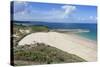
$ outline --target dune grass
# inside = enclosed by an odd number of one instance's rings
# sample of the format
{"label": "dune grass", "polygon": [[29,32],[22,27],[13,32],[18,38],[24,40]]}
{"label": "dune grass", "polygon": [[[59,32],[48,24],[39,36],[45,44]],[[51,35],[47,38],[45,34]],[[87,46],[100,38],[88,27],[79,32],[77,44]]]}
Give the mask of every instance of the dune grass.
{"label": "dune grass", "polygon": [[[28,65],[31,64],[31,65],[38,64],[48,64],[63,63],[67,63],[78,62],[82,62],[87,61],[73,54],[68,53],[54,47],[52,47],[48,45],[46,45],[42,43],[38,43],[36,44],[27,45],[21,46],[17,46],[14,51],[14,64],[17,65]],[[21,60],[21,63],[19,64],[18,61],[20,62]]]}

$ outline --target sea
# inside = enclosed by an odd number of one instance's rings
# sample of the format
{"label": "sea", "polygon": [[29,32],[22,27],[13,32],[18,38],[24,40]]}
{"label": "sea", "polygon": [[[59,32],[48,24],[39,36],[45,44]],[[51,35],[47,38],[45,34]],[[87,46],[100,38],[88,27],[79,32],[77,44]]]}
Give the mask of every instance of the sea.
{"label": "sea", "polygon": [[40,22],[34,21],[15,21],[14,23],[26,25],[43,25],[49,27],[51,29],[85,29],[90,31],[88,32],[76,33],[81,36],[82,36],[91,40],[97,41],[97,23],[92,23],[94,22],[90,23],[61,23],[51,22],[53,23],[49,22],[42,22],[38,21]]}

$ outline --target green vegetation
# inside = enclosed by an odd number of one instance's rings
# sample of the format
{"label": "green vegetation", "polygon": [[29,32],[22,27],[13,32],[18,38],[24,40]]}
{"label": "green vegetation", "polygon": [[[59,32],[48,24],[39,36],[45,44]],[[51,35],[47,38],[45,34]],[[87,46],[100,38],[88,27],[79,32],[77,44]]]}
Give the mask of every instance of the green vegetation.
{"label": "green vegetation", "polygon": [[48,27],[39,25],[40,26],[31,26],[32,30],[36,32],[48,32],[49,31]]}
{"label": "green vegetation", "polygon": [[[52,47],[48,45],[46,45],[42,43],[38,43],[34,44],[21,46],[17,46],[14,51],[14,64],[17,65],[23,65],[36,64],[44,64],[59,63],[68,63],[77,62],[81,62],[85,61],[85,60],[73,54],[68,53],[54,47]],[[18,61],[21,61],[21,63],[19,64]],[[31,63],[28,63],[29,62]]]}
{"label": "green vegetation", "polygon": [[50,29],[46,26],[40,25],[32,25],[26,26],[21,24],[19,25],[15,24],[13,25],[14,29],[14,33],[18,32],[20,29],[23,30],[30,30],[32,34],[32,32],[48,32],[49,30]]}
{"label": "green vegetation", "polygon": [[16,24],[13,24],[13,35],[17,35],[15,36],[17,37],[13,36],[13,45],[16,46],[17,46],[18,42],[27,35],[32,33],[39,32],[48,32],[49,30],[47,26],[35,25],[26,26],[21,24],[20,25]]}

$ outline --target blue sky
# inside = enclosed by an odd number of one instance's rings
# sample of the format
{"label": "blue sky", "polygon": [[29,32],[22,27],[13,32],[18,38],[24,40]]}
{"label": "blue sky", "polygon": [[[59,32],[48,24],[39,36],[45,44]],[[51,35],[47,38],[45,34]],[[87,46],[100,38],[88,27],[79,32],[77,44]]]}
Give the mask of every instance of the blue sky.
{"label": "blue sky", "polygon": [[14,1],[14,6],[13,4],[14,8],[14,12],[13,14],[14,20],[21,21],[38,21],[51,22],[66,23],[85,23],[83,22],[91,23],[95,23],[97,19],[97,7],[95,6],[86,6],[74,5],[62,4],[58,4],[42,3],[31,2],[21,1]]}

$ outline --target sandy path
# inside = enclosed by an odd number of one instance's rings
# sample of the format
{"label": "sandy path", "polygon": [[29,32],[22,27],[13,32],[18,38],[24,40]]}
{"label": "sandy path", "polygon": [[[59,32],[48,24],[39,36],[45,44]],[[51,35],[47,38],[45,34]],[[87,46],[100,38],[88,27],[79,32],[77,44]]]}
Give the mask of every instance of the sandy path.
{"label": "sandy path", "polygon": [[33,33],[23,38],[19,43],[19,45],[32,44],[34,44],[34,41],[39,42],[41,42],[49,45],[60,49],[67,52],[74,54],[88,61],[96,61],[97,59],[97,47],[96,42],[86,39],[74,34],[63,34],[55,32],[49,32],[47,33],[43,32],[39,32],[37,33]]}

